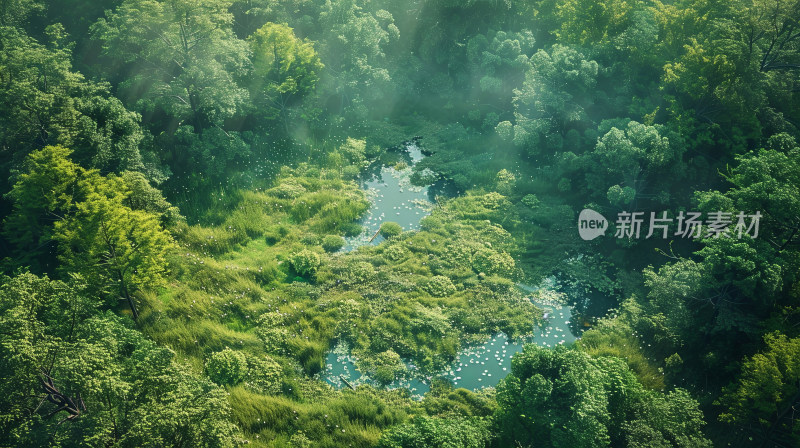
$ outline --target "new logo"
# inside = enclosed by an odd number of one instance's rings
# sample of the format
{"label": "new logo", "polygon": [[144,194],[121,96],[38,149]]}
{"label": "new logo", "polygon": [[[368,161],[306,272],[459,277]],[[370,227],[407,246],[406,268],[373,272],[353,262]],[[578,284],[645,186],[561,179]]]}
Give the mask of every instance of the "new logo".
{"label": "new logo", "polygon": [[599,236],[604,235],[608,228],[608,222],[604,216],[593,210],[589,209],[585,209],[580,212],[578,220],[579,227],[578,228],[580,237],[586,241],[595,239]]}

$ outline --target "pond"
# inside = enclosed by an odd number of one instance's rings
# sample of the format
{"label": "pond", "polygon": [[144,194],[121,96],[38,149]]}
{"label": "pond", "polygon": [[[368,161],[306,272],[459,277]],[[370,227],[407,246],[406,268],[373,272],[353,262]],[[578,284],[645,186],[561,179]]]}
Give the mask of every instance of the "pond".
{"label": "pond", "polygon": [[[360,222],[365,230],[359,235],[347,240],[347,245],[341,250],[350,251],[365,244],[379,244],[382,240],[381,236],[374,237],[383,221],[394,221],[401,225],[405,231],[418,229],[420,219],[429,213],[437,186],[421,187],[412,185],[410,180],[413,165],[424,157],[416,141],[408,142],[388,160],[383,160],[370,167],[362,179],[362,184],[372,205]],[[547,347],[573,343],[577,338],[571,329],[572,309],[560,300],[552,300],[558,294],[530,294],[529,299],[544,311],[544,323],[533,331],[533,336],[522,340],[511,340],[501,332],[488,338],[483,344],[465,347],[458,355],[452,366],[436,376],[448,379],[454,386],[474,390],[494,386],[510,372],[512,355],[522,351],[523,344],[532,343]],[[327,354],[325,370],[320,374],[325,381],[337,388],[346,387],[348,383],[354,387],[364,383],[378,385],[373,380],[361,374],[356,367],[356,359],[351,355],[348,347],[340,344]],[[413,378],[397,380],[385,387],[390,388],[406,388],[417,398],[430,390],[430,378],[415,375],[416,366],[407,362],[406,367]],[[546,279],[539,287],[517,284],[524,292],[531,293],[556,290],[552,279]]]}
{"label": "pond", "polygon": [[[435,376],[447,379],[456,387],[475,391],[485,387],[494,387],[510,372],[512,356],[522,351],[523,345],[532,343],[550,348],[560,345],[571,345],[577,338],[572,329],[572,307],[554,300],[534,299],[529,295],[529,300],[544,311],[544,322],[534,330],[533,336],[519,340],[510,340],[504,333],[498,333],[487,339],[482,345],[464,347],[450,368]],[[356,366],[356,360],[345,345],[337,345],[327,356],[325,369],[322,376],[325,381],[338,388],[347,386],[342,377],[353,386],[364,384],[378,385],[378,383],[360,373]],[[386,386],[388,388],[407,388],[414,396],[420,396],[430,390],[430,378],[400,379]],[[553,288],[552,279],[547,279],[540,287],[519,284],[518,287],[527,292],[535,292],[542,288]],[[413,375],[416,368],[412,363],[406,363],[407,370]]]}
{"label": "pond", "polygon": [[349,251],[366,244],[378,244],[384,239],[379,235],[375,237],[383,222],[397,222],[405,231],[418,229],[420,219],[428,214],[432,207],[432,188],[412,185],[410,179],[413,172],[413,165],[424,157],[416,141],[405,142],[401,150],[391,152],[390,157],[373,164],[361,178],[362,186],[372,205],[365,215],[359,222],[364,228],[360,235],[347,239],[347,244],[341,251]]}

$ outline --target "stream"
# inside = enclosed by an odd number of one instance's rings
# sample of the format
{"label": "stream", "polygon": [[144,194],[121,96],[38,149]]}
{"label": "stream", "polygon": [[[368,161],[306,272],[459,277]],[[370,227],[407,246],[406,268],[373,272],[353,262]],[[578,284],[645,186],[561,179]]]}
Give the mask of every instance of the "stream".
{"label": "stream", "polygon": [[[552,299],[533,299],[533,294],[528,295],[529,300],[544,311],[544,323],[533,331],[533,336],[519,340],[511,340],[503,333],[494,334],[482,344],[464,347],[458,355],[450,368],[435,375],[453,382],[454,387],[476,390],[486,387],[493,387],[510,372],[512,355],[522,351],[523,344],[533,343],[546,347],[572,344],[577,338],[571,330],[572,308],[564,303],[563,297],[559,300],[553,299],[559,297],[558,293],[536,295]],[[372,205],[360,223],[365,229],[360,235],[347,239],[347,244],[341,251],[350,251],[367,244],[378,244],[384,239],[379,235],[370,242],[384,221],[394,221],[401,225],[404,231],[419,229],[419,220],[428,214],[432,207],[432,187],[413,186],[410,181],[413,164],[422,159],[423,154],[415,142],[407,142],[394,164],[378,163],[371,167],[362,178],[362,185]],[[321,374],[323,380],[337,388],[345,387],[342,377],[353,386],[364,384],[379,385],[375,381],[361,374],[356,367],[356,360],[345,345],[339,344],[327,354],[325,369]],[[412,377],[397,380],[384,387],[389,388],[407,388],[413,396],[420,397],[430,390],[430,378],[414,374],[417,367],[406,361],[406,367]],[[553,278],[547,278],[541,285],[535,286],[520,284],[516,285],[525,293],[534,293],[542,289],[552,293],[555,289]]]}

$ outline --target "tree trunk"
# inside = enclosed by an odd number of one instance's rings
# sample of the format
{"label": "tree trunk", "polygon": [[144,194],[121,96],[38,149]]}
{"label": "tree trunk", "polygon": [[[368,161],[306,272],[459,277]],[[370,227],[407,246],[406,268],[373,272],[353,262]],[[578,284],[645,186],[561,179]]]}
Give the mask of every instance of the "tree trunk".
{"label": "tree trunk", "polygon": [[121,272],[118,272],[121,289],[123,294],[127,301],[132,312],[133,317],[134,321],[138,321],[138,312],[135,303],[132,298],[129,292]]}

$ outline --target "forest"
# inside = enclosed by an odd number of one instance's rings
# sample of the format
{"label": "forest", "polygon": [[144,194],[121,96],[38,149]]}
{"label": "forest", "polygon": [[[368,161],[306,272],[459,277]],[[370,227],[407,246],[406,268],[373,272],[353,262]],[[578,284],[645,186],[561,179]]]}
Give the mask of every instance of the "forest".
{"label": "forest", "polygon": [[800,0],[0,0],[0,447],[157,447],[597,448],[800,447]]}

